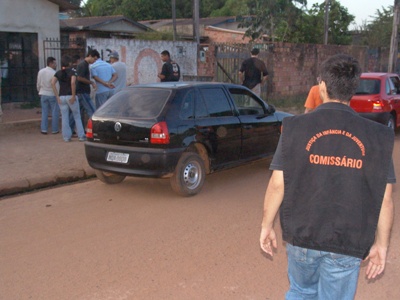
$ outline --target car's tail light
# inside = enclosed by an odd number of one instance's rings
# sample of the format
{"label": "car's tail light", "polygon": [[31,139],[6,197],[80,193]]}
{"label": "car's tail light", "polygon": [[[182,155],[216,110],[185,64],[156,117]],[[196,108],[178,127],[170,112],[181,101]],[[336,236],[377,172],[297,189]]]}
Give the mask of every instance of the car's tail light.
{"label": "car's tail light", "polygon": [[93,133],[92,126],[93,128],[92,119],[89,119],[87,124],[86,133],[86,137],[89,138],[93,138]]}
{"label": "car's tail light", "polygon": [[170,140],[168,129],[166,122],[160,122],[158,123],[157,123],[151,128],[150,141],[151,144],[169,144]]}
{"label": "car's tail light", "polygon": [[382,110],[384,105],[380,100],[376,101],[373,101],[373,110]]}

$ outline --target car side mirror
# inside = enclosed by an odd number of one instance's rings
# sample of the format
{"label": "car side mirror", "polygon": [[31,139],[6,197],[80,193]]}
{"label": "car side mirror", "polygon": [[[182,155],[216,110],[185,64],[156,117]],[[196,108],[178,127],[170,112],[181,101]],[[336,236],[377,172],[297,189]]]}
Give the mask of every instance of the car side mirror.
{"label": "car side mirror", "polygon": [[269,103],[267,110],[268,113],[271,114],[275,113],[276,109],[274,105],[270,104]]}

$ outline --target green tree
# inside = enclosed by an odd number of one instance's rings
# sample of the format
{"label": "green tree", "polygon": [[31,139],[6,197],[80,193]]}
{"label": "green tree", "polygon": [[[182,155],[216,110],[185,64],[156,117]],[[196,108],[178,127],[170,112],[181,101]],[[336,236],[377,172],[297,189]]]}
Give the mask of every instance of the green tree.
{"label": "green tree", "polygon": [[226,0],[224,5],[221,8],[213,10],[210,15],[211,17],[226,16],[232,16],[247,15],[248,13],[248,4],[249,0]]}
{"label": "green tree", "polygon": [[389,6],[386,8],[382,7],[381,9],[377,9],[375,14],[371,22],[362,24],[358,29],[357,32],[361,37],[359,44],[366,45],[374,48],[383,47],[389,47],[390,45],[392,28],[393,26],[393,6]]}
{"label": "green tree", "polygon": [[277,36],[277,34],[284,34],[281,32],[287,32],[289,28],[291,28],[297,16],[301,15],[302,10],[295,5],[295,3],[302,5],[307,4],[306,0],[256,0],[252,1],[248,1],[248,13],[238,27],[247,28],[245,35],[255,40],[261,37],[265,34],[268,34],[272,40],[278,39],[282,39],[282,36]]}
{"label": "green tree", "polygon": [[[121,14],[136,21],[141,20],[167,19],[172,17],[171,7],[171,0],[87,0],[86,3],[82,9],[82,14],[85,16],[98,16],[117,15]],[[209,17],[213,11],[220,8],[225,4],[226,0],[200,0],[200,17]],[[176,0],[176,18],[192,18],[193,14],[193,0]]]}
{"label": "green tree", "polygon": [[[352,37],[348,29],[350,24],[354,21],[355,17],[348,12],[348,9],[342,6],[339,1],[331,0],[331,4],[329,14],[329,21],[328,44],[347,45],[352,43]],[[320,41],[316,43],[323,43],[324,27],[325,2],[320,4],[314,4],[308,13],[313,17],[305,20],[311,20],[311,24],[316,27],[311,27],[307,24],[309,29],[311,29],[310,34],[311,40],[316,41]]]}

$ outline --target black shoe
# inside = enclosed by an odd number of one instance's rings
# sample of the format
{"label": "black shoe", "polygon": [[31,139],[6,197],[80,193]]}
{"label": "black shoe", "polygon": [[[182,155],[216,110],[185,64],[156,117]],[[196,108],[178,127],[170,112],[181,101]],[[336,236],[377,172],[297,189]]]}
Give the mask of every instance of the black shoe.
{"label": "black shoe", "polygon": [[47,135],[47,132],[41,131],[41,134]]}

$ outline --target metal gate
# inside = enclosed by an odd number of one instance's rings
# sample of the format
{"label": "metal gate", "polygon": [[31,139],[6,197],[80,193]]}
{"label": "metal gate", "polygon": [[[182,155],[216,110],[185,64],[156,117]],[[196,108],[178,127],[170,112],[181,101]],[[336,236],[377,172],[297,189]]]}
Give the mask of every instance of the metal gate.
{"label": "metal gate", "polygon": [[36,33],[0,32],[0,50],[1,72],[1,103],[22,102],[32,102],[37,97],[36,84],[36,78],[39,66],[38,51],[38,46],[37,44],[38,38]]}
{"label": "metal gate", "polygon": [[86,39],[80,38],[76,39],[46,39],[43,41],[44,57],[44,66],[46,63],[47,57],[54,57],[57,61],[60,67],[61,57],[67,55],[73,57],[77,54],[82,60],[86,54]]}
{"label": "metal gate", "polygon": [[[260,49],[258,57],[266,63],[268,71],[271,75],[271,69],[270,71],[268,60],[273,58],[268,51],[268,44],[233,44],[219,43],[215,45],[215,53],[217,69],[216,70],[216,81],[221,82],[228,82],[232,83],[241,84],[239,76],[239,72],[241,65],[243,61],[251,56],[250,52],[252,48],[256,47]],[[261,92],[261,97],[266,100],[267,92],[267,85],[263,85]],[[269,75],[268,82],[272,82],[271,76]]]}

